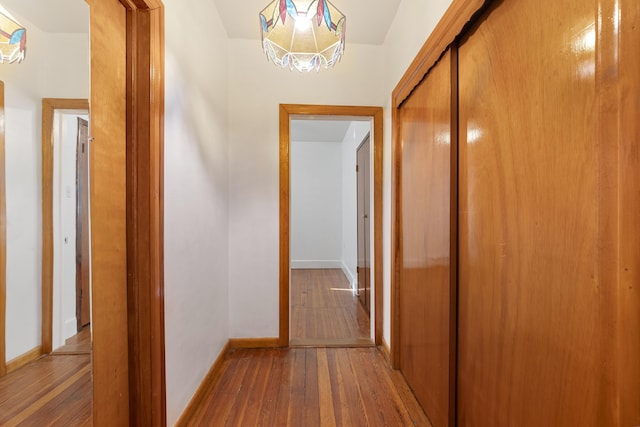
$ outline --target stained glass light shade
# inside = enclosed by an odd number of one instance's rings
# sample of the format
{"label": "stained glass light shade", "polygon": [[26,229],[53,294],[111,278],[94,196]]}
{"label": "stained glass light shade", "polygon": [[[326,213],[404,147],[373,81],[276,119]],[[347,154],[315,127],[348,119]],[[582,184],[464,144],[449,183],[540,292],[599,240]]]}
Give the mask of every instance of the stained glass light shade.
{"label": "stained glass light shade", "polygon": [[26,53],[26,29],[22,26],[12,17],[10,13],[0,6],[0,63],[18,63],[24,60]]}
{"label": "stained glass light shade", "polygon": [[268,58],[278,65],[301,71],[319,70],[320,67],[327,68],[339,61],[344,51],[346,23],[346,17],[331,3],[327,0],[275,0],[262,10],[260,16],[263,48]]}

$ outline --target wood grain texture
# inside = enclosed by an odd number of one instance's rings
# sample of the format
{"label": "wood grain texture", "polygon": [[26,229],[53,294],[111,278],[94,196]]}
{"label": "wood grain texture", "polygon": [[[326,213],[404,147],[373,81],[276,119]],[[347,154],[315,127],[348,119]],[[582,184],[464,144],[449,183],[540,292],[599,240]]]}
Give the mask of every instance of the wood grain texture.
{"label": "wood grain texture", "polygon": [[290,318],[289,307],[289,293],[290,289],[289,274],[290,269],[289,260],[290,252],[289,243],[290,237],[289,222],[290,214],[289,153],[290,117],[294,115],[307,115],[332,117],[347,116],[362,118],[371,116],[373,129],[374,187],[374,254],[373,258],[374,268],[374,293],[375,343],[379,344],[382,338],[383,316],[382,294],[382,174],[383,148],[382,144],[383,132],[383,111],[381,107],[339,106],[315,105],[281,104],[279,120],[280,140],[280,251],[280,302],[279,310],[280,317],[279,336],[281,346],[289,346],[289,322]]}
{"label": "wood grain texture", "polygon": [[131,414],[130,421],[131,425],[164,425],[166,421],[165,394],[165,377],[163,233],[163,191],[164,41],[164,12],[162,8],[152,9],[138,8],[127,11],[127,61],[129,65],[127,71],[127,121],[127,275],[129,358],[129,394]]}
{"label": "wood grain texture", "polygon": [[369,316],[353,293],[349,282],[341,269],[293,269],[291,275],[291,346],[301,346],[337,343],[341,345],[359,345],[366,344],[371,345]]}
{"label": "wood grain texture", "polygon": [[189,426],[212,425],[223,420],[225,425],[253,425],[328,426],[335,425],[364,426],[368,425],[421,426],[431,426],[400,374],[389,368],[384,359],[375,348],[343,349],[298,349],[231,350],[226,356],[218,382],[193,416],[183,424]]}
{"label": "wood grain texture", "polygon": [[459,53],[460,93],[460,244],[458,420],[459,426],[538,426],[542,425],[633,426],[640,422],[639,352],[640,338],[638,272],[640,249],[635,238],[640,230],[638,178],[638,81],[639,6],[636,1],[525,0],[518,2],[501,2],[489,11],[461,45]]}
{"label": "wood grain texture", "polygon": [[164,92],[164,47],[162,2],[158,0],[120,1],[113,0],[103,1],[90,0],[92,60],[92,131],[94,139],[91,162],[92,174],[91,190],[92,210],[94,368],[94,422],[99,425],[154,424],[161,425],[165,422],[164,335],[162,262],[162,153]]}
{"label": "wood grain texture", "polygon": [[54,118],[56,110],[83,110],[89,112],[89,102],[85,99],[42,98],[42,144],[41,148],[42,156],[42,328],[41,332],[42,346],[42,353],[47,354],[52,351],[53,297],[53,257],[54,253],[53,230],[53,190]]}
{"label": "wood grain texture", "polygon": [[289,347],[290,327],[290,307],[289,303],[290,293],[290,113],[288,106],[280,105],[279,110],[279,134],[280,138],[279,145],[279,235],[280,239],[279,250],[279,342],[281,347]]}
{"label": "wood grain texture", "polygon": [[272,348],[281,347],[279,338],[231,338],[229,341],[229,348],[233,349],[242,348]]}
{"label": "wood grain texture", "polygon": [[6,362],[6,372],[7,374],[15,371],[35,360],[42,356],[43,352],[41,346],[38,346],[11,360]]}
{"label": "wood grain texture", "polygon": [[90,0],[91,40],[91,132],[94,139],[90,148],[91,191],[92,303],[94,345],[93,362],[94,397],[93,416],[95,426],[129,425],[129,364],[127,301],[126,164],[127,121],[126,9],[116,0]]}
{"label": "wood grain texture", "polygon": [[51,354],[56,355],[68,355],[91,354],[92,348],[92,344],[91,331],[90,327],[85,327],[81,332],[65,340],[65,344],[57,349]]}
{"label": "wood grain texture", "polygon": [[0,425],[5,426],[92,426],[91,393],[91,359],[89,355],[59,356],[44,357],[0,379]]}
{"label": "wood grain texture", "polygon": [[[599,86],[610,89],[599,98],[601,122],[607,126],[600,126],[600,140],[606,140],[617,134],[618,182],[618,209],[617,216],[618,230],[617,239],[619,255],[617,266],[618,284],[617,299],[616,340],[619,350],[616,362],[618,387],[616,401],[620,425],[640,425],[640,321],[640,239],[628,237],[640,235],[640,149],[639,143],[640,139],[640,105],[637,98],[640,93],[640,54],[638,50],[640,43],[640,3],[628,0],[618,2],[600,3],[603,10],[603,16],[614,18],[600,21],[600,46],[618,47],[618,51],[614,48],[607,49],[607,57],[602,57],[597,78]],[[607,64],[615,66],[617,62],[619,72],[618,79],[608,84]],[[614,109],[609,108],[613,103]]]}
{"label": "wood grain texture", "polygon": [[4,82],[0,80],[0,378],[6,374],[6,341],[5,337],[6,325],[6,194],[5,187],[6,189],[5,154],[5,119],[4,96]]}
{"label": "wood grain texture", "polygon": [[[391,198],[392,202],[391,213],[391,343],[390,354],[392,366],[399,369],[400,363],[400,352],[397,345],[400,335],[400,299],[399,284],[401,280],[402,268],[402,262],[403,230],[401,221],[402,217],[402,163],[403,159],[401,145],[399,109],[402,103],[420,83],[424,77],[437,62],[448,48],[474,19],[491,1],[487,0],[454,0],[449,7],[393,91],[392,96],[392,158],[391,163],[392,173]],[[451,169],[452,177],[456,175],[458,171]],[[457,110],[452,110],[452,116],[457,115]],[[456,281],[451,281],[453,292]],[[456,271],[452,269],[452,280]],[[452,208],[455,202],[455,198],[452,198]],[[452,245],[452,255],[456,250]],[[452,102],[457,99],[452,97]]]}
{"label": "wood grain texture", "polygon": [[450,371],[456,367],[450,365],[450,354],[454,349],[451,339],[452,319],[451,308],[451,242],[450,204],[451,188],[451,55],[448,51],[439,63],[435,65],[400,108],[400,127],[403,154],[402,175],[402,226],[408,232],[403,235],[402,262],[403,267],[400,284],[400,333],[399,346],[401,370],[434,425],[441,426],[453,425],[453,411],[450,395]]}

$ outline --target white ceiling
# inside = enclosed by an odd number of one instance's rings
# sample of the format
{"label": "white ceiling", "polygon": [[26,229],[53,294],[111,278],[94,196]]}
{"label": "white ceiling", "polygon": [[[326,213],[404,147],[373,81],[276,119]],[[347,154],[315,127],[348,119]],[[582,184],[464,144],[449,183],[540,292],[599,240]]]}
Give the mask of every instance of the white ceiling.
{"label": "white ceiling", "polygon": [[[83,0],[0,0],[0,3],[18,18],[24,18],[45,32],[89,33],[88,5]],[[401,0],[330,0],[347,18],[347,43],[370,44],[379,45],[383,43]],[[227,33],[230,38],[251,39],[260,40],[259,13],[271,0],[213,0],[220,14]]]}
{"label": "white ceiling", "polygon": [[[81,0],[0,0],[1,4],[19,20],[23,18],[35,25],[42,31],[69,33],[89,33],[89,16],[87,4]],[[332,0],[333,4],[347,16],[347,43],[382,44],[392,20],[395,15],[400,0]],[[216,4],[230,38],[260,39],[258,14],[268,4],[270,0],[213,0]],[[328,120],[321,120],[309,118],[292,119],[291,130],[291,140],[314,142],[342,142],[350,123],[351,118]],[[262,54],[261,49],[257,48],[257,53]]]}
{"label": "white ceiling", "polygon": [[343,142],[345,136],[351,122],[350,120],[325,120],[303,119],[292,119],[290,126],[290,141],[313,142],[335,142],[339,143]]}
{"label": "white ceiling", "polygon": [[0,3],[20,22],[20,18],[24,18],[36,26],[41,30],[47,32],[70,33],[89,33],[89,9],[87,4],[81,0],[0,0]]}
{"label": "white ceiling", "polygon": [[[379,45],[383,44],[389,28],[398,8],[400,0],[329,0],[332,4],[342,12],[347,17],[346,44],[350,43]],[[214,0],[223,21],[229,38],[252,39],[260,40],[259,14],[272,0]]]}

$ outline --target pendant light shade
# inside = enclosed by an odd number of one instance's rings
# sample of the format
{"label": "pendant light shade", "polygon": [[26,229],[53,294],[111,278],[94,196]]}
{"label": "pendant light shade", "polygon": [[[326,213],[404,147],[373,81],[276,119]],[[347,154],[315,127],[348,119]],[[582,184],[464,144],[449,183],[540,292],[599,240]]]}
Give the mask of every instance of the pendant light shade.
{"label": "pendant light shade", "polygon": [[18,63],[24,60],[26,53],[26,29],[16,21],[13,17],[7,10],[0,6],[0,63]]}
{"label": "pendant light shade", "polygon": [[277,65],[301,71],[319,70],[320,67],[327,68],[339,61],[344,51],[346,17],[331,3],[327,0],[274,0],[261,11],[260,16],[262,39],[262,45],[267,57]]}

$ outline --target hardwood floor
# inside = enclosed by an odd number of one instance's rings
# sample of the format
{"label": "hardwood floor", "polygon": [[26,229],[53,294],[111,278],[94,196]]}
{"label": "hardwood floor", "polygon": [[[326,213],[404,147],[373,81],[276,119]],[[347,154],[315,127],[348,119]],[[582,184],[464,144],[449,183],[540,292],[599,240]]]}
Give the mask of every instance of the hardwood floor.
{"label": "hardwood floor", "polygon": [[427,418],[400,373],[391,369],[385,359],[375,347],[365,348],[301,348],[279,349],[242,349],[232,350],[227,354],[218,380],[192,419],[185,424],[191,426],[364,426],[432,426]]}
{"label": "hardwood floor", "polygon": [[65,345],[55,350],[53,354],[57,355],[68,354],[91,354],[91,332],[89,327],[87,327],[76,335],[70,338],[65,341]]}
{"label": "hardwood floor", "polygon": [[352,292],[348,280],[340,269],[293,269],[291,273],[291,346],[310,346],[327,345],[331,346],[360,345],[371,345],[369,316]]}
{"label": "hardwood floor", "polygon": [[50,355],[41,358],[23,367],[0,379],[0,426],[6,427],[21,426],[58,426],[62,427],[91,426],[92,422],[91,344],[90,331],[86,329],[79,334],[67,340],[65,345]]}

